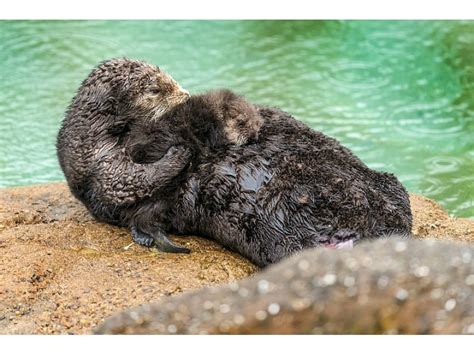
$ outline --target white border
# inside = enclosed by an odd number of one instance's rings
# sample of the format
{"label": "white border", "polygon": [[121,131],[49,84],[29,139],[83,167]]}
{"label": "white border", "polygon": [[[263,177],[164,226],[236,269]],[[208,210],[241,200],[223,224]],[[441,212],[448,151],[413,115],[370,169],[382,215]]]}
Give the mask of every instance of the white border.
{"label": "white border", "polygon": [[0,2],[0,17],[6,19],[474,19],[474,6],[472,0],[451,0],[447,1],[425,0],[293,0],[151,0],[18,0],[11,1],[4,0]]}
{"label": "white border", "polygon": [[0,337],[2,344],[2,353],[9,354],[50,355],[59,354],[63,355],[106,354],[125,354],[129,355],[154,354],[174,355],[181,354],[193,355],[198,354],[214,355],[249,354],[287,355],[298,354],[358,354],[369,355],[374,354],[381,355],[418,354],[422,353],[431,355],[468,352],[472,345],[473,336],[351,336],[343,335],[341,336],[41,336],[6,336]]}
{"label": "white border", "polygon": [[[170,0],[166,1],[124,0],[103,1],[99,0],[81,0],[77,1],[57,0],[5,0],[0,3],[0,17],[4,19],[474,19],[472,0],[450,0],[445,2],[405,0],[329,0],[325,1],[239,0]],[[112,337],[72,336],[49,337],[27,336],[0,336],[3,351],[7,354],[82,354],[92,353],[131,354],[149,353],[196,354],[242,354],[242,352],[276,354],[291,354],[295,352],[321,354],[369,354],[399,355],[403,352],[414,353],[442,354],[463,351],[472,347],[472,336],[428,336],[286,336],[182,337],[152,336],[130,337],[116,336]]]}

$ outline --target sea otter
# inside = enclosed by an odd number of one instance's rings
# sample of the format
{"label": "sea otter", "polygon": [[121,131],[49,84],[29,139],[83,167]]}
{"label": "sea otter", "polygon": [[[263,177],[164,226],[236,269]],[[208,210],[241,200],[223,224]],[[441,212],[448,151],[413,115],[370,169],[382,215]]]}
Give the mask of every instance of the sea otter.
{"label": "sea otter", "polygon": [[[150,223],[133,224],[142,204],[152,199],[160,202],[161,209],[166,206],[183,177],[180,172],[187,167],[195,150],[180,145],[180,141],[165,141],[156,159],[157,148],[154,144],[153,164],[140,164],[132,161],[126,150],[130,130],[144,121],[157,122],[173,108],[179,106],[183,115],[195,114],[203,119],[191,130],[201,136],[206,133],[207,145],[211,150],[214,146],[233,144],[240,145],[256,135],[262,121],[255,109],[242,98],[225,90],[195,97],[185,106],[190,96],[175,80],[155,66],[139,61],[124,59],[114,59],[103,62],[95,68],[83,82],[68,109],[57,138],[57,156],[71,191],[89,210],[93,216],[99,220],[118,225],[130,227],[135,241],[148,246],[155,244],[160,250],[172,252],[189,252],[188,249],[172,244],[161,229],[155,226],[146,228]],[[168,128],[173,137],[177,137],[177,131],[184,132],[185,128],[175,120]],[[195,135],[187,135],[186,139],[196,139]],[[204,150],[205,146],[201,144],[200,149]]]}
{"label": "sea otter", "polygon": [[[60,164],[72,193],[86,206],[93,216],[99,220],[127,227],[127,221],[122,218],[123,211],[148,198],[164,187],[169,187],[173,180],[188,164],[190,153],[185,147],[173,147],[159,160],[152,164],[146,165],[136,164],[124,152],[124,141],[132,123],[146,116],[158,117],[188,98],[189,94],[175,81],[168,75],[154,66],[142,62],[125,59],[116,59],[106,61],[97,66],[82,83],[67,111],[57,138],[57,153]],[[170,251],[179,251],[164,239],[160,243]]]}
{"label": "sea otter", "polygon": [[[206,161],[207,157],[231,145],[239,146],[257,139],[259,131],[263,123],[263,119],[258,113],[256,108],[242,97],[225,88],[208,92],[204,94],[191,96],[187,101],[176,106],[157,119],[143,119],[131,125],[126,144],[126,153],[133,158],[133,162],[142,164],[153,163],[160,160],[171,147],[186,147],[190,153],[189,164],[195,167]],[[130,221],[134,241],[141,245],[148,246],[153,244],[158,229],[163,235],[166,222],[163,226],[163,219],[175,203],[177,190],[185,181],[187,174],[183,173],[173,179],[173,183],[168,188],[164,187],[160,193],[155,194],[151,201],[144,201],[134,209],[123,210],[122,219]]]}
{"label": "sea otter", "polygon": [[127,153],[132,156],[135,162],[144,164],[157,161],[173,146],[185,146],[194,153],[194,165],[198,164],[210,153],[219,148],[231,145],[239,146],[257,139],[259,131],[263,123],[263,119],[257,111],[256,107],[247,101],[241,96],[227,89],[221,89],[207,92],[203,94],[190,96],[188,100],[176,106],[158,119],[144,119],[136,122],[131,126],[126,146]]}
{"label": "sea otter", "polygon": [[[261,267],[278,261],[287,256],[306,248],[319,246],[336,247],[378,237],[396,235],[410,235],[412,220],[408,193],[394,175],[369,169],[364,163],[336,140],[310,128],[279,109],[256,107],[264,123],[259,130],[258,138],[244,145],[224,145],[206,154],[205,160],[194,153],[190,163],[176,178],[173,193],[169,194],[167,201],[150,199],[139,208],[133,218],[136,225],[146,225],[146,229],[158,228],[164,231],[180,234],[194,234],[208,237],[237,252]],[[167,141],[175,134],[171,128],[173,110],[169,115],[164,115],[160,121],[151,122],[147,130],[131,131],[130,140],[135,142],[130,153],[133,160],[145,157],[160,158],[164,149],[158,142]],[[180,140],[180,144],[194,151],[193,142]]]}

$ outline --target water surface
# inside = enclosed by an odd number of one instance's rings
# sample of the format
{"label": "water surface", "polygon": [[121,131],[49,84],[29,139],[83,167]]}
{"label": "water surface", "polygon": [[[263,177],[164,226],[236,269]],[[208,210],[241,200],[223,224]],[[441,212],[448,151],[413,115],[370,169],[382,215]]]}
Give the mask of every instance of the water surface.
{"label": "water surface", "polygon": [[80,83],[97,63],[107,58],[124,56],[145,60],[158,65],[167,71],[192,93],[219,87],[228,87],[244,95],[253,102],[280,107],[314,128],[336,138],[349,147],[370,167],[395,173],[410,191],[420,193],[439,201],[453,215],[474,218],[474,22],[450,21],[135,21],[0,21],[0,187],[64,180],[55,155],[55,137],[66,108]]}

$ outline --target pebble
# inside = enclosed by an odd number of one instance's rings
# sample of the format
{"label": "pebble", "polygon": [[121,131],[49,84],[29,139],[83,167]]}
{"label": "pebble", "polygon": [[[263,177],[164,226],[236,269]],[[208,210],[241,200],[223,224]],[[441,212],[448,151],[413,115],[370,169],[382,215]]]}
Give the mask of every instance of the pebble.
{"label": "pebble", "polygon": [[267,312],[263,310],[262,310],[255,312],[255,318],[260,321],[262,321],[266,319],[267,317]]}
{"label": "pebble", "polygon": [[268,293],[269,285],[268,281],[264,280],[259,280],[257,284],[258,292],[262,294]]}
{"label": "pebble", "polygon": [[397,300],[402,302],[406,300],[408,298],[408,294],[407,290],[403,289],[398,289],[395,296]]}

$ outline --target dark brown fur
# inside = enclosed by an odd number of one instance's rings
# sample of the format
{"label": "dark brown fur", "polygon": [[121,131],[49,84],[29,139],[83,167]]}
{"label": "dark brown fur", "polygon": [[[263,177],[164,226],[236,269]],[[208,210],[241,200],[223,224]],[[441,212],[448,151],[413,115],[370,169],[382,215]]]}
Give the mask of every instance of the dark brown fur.
{"label": "dark brown fur", "polygon": [[[149,246],[149,240],[166,241],[165,232],[188,234],[192,233],[212,238],[245,256],[258,265],[265,266],[305,248],[394,234],[410,234],[412,219],[408,195],[394,175],[371,170],[337,141],[309,128],[286,113],[273,108],[258,108],[258,114],[264,122],[256,135],[242,145],[226,133],[227,121],[216,120],[214,105],[201,121],[194,119],[202,113],[189,105],[167,116],[166,112],[180,103],[166,101],[175,96],[169,94],[165,85],[165,95],[158,100],[143,94],[148,87],[157,86],[149,80],[159,81],[159,70],[144,63],[124,60],[104,62],[85,80],[69,109],[58,137],[58,157],[72,191],[98,219],[131,227],[136,242]],[[126,142],[133,157],[149,164],[136,164],[125,152]],[[147,129],[136,134],[132,130],[144,122]],[[181,120],[177,126],[172,125],[174,117]],[[208,119],[219,125],[209,124]]]}
{"label": "dark brown fur", "polygon": [[[358,242],[363,239],[401,234],[410,235],[412,219],[408,194],[398,180],[391,174],[371,170],[347,149],[335,140],[309,128],[283,111],[271,108],[259,108],[259,114],[264,121],[257,140],[241,146],[234,145],[222,146],[207,154],[204,159],[198,155],[194,154],[189,168],[179,175],[180,184],[177,191],[170,196],[166,205],[159,199],[149,201],[136,211],[137,224],[158,223],[167,231],[182,234],[195,234],[211,238],[247,257],[259,266],[268,265],[305,248],[332,245],[348,241]],[[161,120],[135,138],[142,142],[151,142],[170,135],[169,125]],[[153,154],[154,144],[148,144],[133,152],[136,154]]]}
{"label": "dark brown fur", "polygon": [[[155,120],[142,120],[133,124],[127,139],[127,151],[135,162],[143,164],[153,163],[161,159],[166,152],[173,147],[185,147],[191,154],[189,172],[206,161],[208,157],[230,146],[239,146],[247,142],[256,141],[263,121],[256,108],[241,97],[229,90],[224,89],[190,97],[187,101],[176,106],[166,114]],[[139,244],[149,246],[152,242],[151,236],[156,235],[157,230],[161,231],[161,239],[167,238],[164,234],[169,224],[167,213],[171,210],[175,203],[179,189],[185,182],[187,175],[183,173],[176,176],[170,184],[150,200],[125,211],[122,218],[129,221],[134,239]],[[162,170],[156,172],[162,174]]]}
{"label": "dark brown fur", "polygon": [[[143,62],[124,59],[115,59],[104,62],[94,69],[81,85],[68,110],[57,138],[57,150],[58,158],[72,193],[88,208],[92,215],[99,220],[131,228],[133,238],[137,243],[148,246],[154,243],[163,251],[187,252],[187,249],[175,246],[168,241],[159,221],[148,220],[148,214],[141,215],[141,207],[152,201],[160,201],[153,210],[167,210],[174,202],[173,198],[184,177],[180,172],[186,168],[192,157],[219,145],[241,144],[256,136],[262,122],[254,107],[238,96],[227,90],[197,96],[185,103],[190,96],[173,79],[156,67]],[[126,148],[131,129],[139,130],[152,122],[169,123],[161,138],[153,143],[152,164],[141,164],[131,160]],[[140,136],[134,143],[140,143]]]}
{"label": "dark brown fur", "polygon": [[225,146],[232,145],[240,145],[254,141],[258,138],[258,133],[263,123],[263,119],[258,113],[256,108],[242,97],[226,89],[208,92],[204,94],[191,96],[186,102],[178,105],[157,120],[142,120],[133,125],[129,134],[127,150],[136,163],[148,163],[157,161],[173,146],[185,146],[194,153],[194,165],[204,160],[209,153]]}
{"label": "dark brown fur", "polygon": [[82,202],[97,219],[120,225],[128,225],[128,221],[122,218],[123,212],[140,201],[150,197],[162,188],[169,185],[174,177],[186,167],[190,156],[188,151],[182,147],[171,149],[153,164],[147,165],[136,164],[124,152],[124,140],[132,124],[146,117],[154,116],[158,117],[190,96],[170,77],[156,67],[142,62],[125,59],[115,59],[104,62],[94,69],[82,84],[68,109],[57,138],[57,152],[59,161],[72,193]]}

